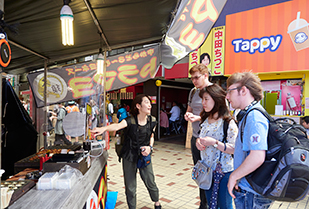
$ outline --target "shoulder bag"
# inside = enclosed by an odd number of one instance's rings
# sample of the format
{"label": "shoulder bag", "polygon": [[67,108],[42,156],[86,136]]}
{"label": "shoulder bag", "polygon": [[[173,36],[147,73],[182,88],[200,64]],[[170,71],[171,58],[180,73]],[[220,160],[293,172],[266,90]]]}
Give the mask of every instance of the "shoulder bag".
{"label": "shoulder bag", "polygon": [[[212,169],[204,164],[203,165],[203,160],[199,160],[195,165],[192,171],[192,178],[197,184],[200,188],[205,190],[209,190],[212,184],[213,178],[213,173],[214,173]],[[224,121],[224,125],[223,128],[224,133],[223,142],[226,143],[227,139],[227,132],[229,123],[226,121]],[[221,158],[221,152],[220,154],[220,160]]]}

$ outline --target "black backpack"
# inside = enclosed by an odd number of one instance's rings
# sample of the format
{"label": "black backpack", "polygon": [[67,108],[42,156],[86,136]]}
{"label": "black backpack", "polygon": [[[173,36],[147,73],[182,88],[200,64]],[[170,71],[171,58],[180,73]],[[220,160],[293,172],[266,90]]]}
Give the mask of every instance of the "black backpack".
{"label": "black backpack", "polygon": [[[257,193],[267,198],[275,200],[292,202],[301,200],[306,197],[309,187],[309,140],[306,131],[304,127],[295,123],[295,121],[289,118],[282,118],[274,120],[264,109],[256,107],[249,110],[244,117],[244,122],[241,124],[245,124],[248,113],[254,110],[260,111],[269,121],[269,128],[267,141],[268,145],[268,149],[266,152],[266,157],[264,162],[260,167],[250,174],[246,176],[246,179]],[[243,142],[242,136],[243,136],[244,125],[240,128],[241,134],[241,141]],[[287,120],[291,120],[290,124]]]}
{"label": "black backpack", "polygon": [[[68,113],[67,111],[66,108],[62,107],[62,108],[65,112],[65,117]],[[60,111],[59,109],[59,112],[56,114],[58,115]]]}
{"label": "black backpack", "polygon": [[[125,137],[128,133],[129,128],[127,128],[129,127],[125,128],[121,130],[120,131],[120,144],[117,144],[117,142],[115,142],[115,150],[118,157],[118,161],[121,162],[122,155],[123,153],[123,149],[125,142]],[[134,117],[131,117],[130,120],[132,126],[132,124],[135,125],[136,123],[136,121]]]}
{"label": "black backpack", "polygon": [[[131,118],[130,116],[130,121],[127,121],[128,125],[128,126],[120,131],[120,144],[115,143],[115,150],[118,157],[118,161],[121,162],[122,154],[123,156],[125,145],[126,147],[126,143],[131,143],[125,140],[127,135],[130,133],[127,133],[131,130],[132,131],[130,128],[131,125],[135,125],[138,124],[137,119],[137,118],[132,116]],[[151,123],[156,122],[156,118],[152,116],[148,116],[149,123]]]}

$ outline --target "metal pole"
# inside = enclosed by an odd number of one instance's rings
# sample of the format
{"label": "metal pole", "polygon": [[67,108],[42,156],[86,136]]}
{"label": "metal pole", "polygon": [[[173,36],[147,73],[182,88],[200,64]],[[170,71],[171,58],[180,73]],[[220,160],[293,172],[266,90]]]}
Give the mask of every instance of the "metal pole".
{"label": "metal pole", "polygon": [[[48,124],[47,117],[47,61],[45,58],[44,63],[44,104],[45,110],[43,116],[44,114],[43,133],[46,131],[47,131],[47,122]],[[47,136],[45,133],[44,138],[44,147],[46,150],[47,146]]]}
{"label": "metal pole", "polygon": [[160,111],[161,107],[160,109],[161,105],[160,100],[161,86],[159,86],[158,89],[158,94],[157,92],[158,97],[157,98],[157,106],[158,118],[157,116],[158,120],[158,140],[160,140],[160,130],[161,132],[160,127]]}
{"label": "metal pole", "polygon": [[104,57],[103,72],[103,77],[104,75],[103,82],[103,108],[104,106],[103,111],[103,126],[106,126],[106,110],[105,106],[106,102],[106,69],[107,65],[106,61],[107,57],[106,53],[107,54],[106,50],[104,50]]}
{"label": "metal pole", "polygon": [[[1,72],[0,73],[0,124],[2,124],[2,101],[3,103],[2,98],[2,93],[3,95],[2,86],[3,86],[2,81],[2,73],[3,69],[4,68],[0,67]],[[2,134],[0,134],[0,168],[2,168]],[[0,133],[2,133],[2,125],[0,125]],[[1,196],[1,192],[0,190],[0,194]],[[0,182],[1,184],[1,179]]]}
{"label": "metal pole", "polygon": [[[2,87],[3,83],[2,85],[2,73],[3,69],[4,68],[0,67],[0,72],[1,70],[0,75],[0,124],[2,124],[2,93],[3,95]],[[2,134],[0,134],[0,170],[2,167]],[[0,0],[0,11],[1,9],[4,13],[4,0]],[[0,133],[2,133],[2,125],[0,125]],[[2,206],[2,202],[0,199],[0,206]],[[0,185],[1,183],[1,174],[0,176]],[[0,191],[0,197],[2,197],[1,194],[1,188]]]}

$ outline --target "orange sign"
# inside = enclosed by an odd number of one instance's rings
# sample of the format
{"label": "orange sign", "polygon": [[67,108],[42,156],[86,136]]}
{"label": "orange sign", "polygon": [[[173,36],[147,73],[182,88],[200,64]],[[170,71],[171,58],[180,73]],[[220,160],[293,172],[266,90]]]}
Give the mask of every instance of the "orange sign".
{"label": "orange sign", "polygon": [[297,71],[309,69],[309,62],[305,59],[309,57],[309,30],[308,26],[309,18],[309,11],[308,13],[309,2],[305,0],[295,0],[269,6],[238,13],[226,16],[226,38],[225,75],[229,75],[235,72],[250,70],[255,73],[291,71]]}

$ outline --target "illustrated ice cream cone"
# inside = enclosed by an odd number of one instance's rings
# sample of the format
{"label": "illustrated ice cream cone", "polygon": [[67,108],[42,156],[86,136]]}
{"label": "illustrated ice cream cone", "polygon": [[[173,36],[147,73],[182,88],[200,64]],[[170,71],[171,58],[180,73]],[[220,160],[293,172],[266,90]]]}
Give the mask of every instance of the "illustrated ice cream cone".
{"label": "illustrated ice cream cone", "polygon": [[309,47],[309,33],[308,22],[305,20],[300,18],[300,12],[298,12],[297,15],[297,19],[293,20],[289,25],[288,28],[288,32],[292,41],[296,51],[298,51]]}

